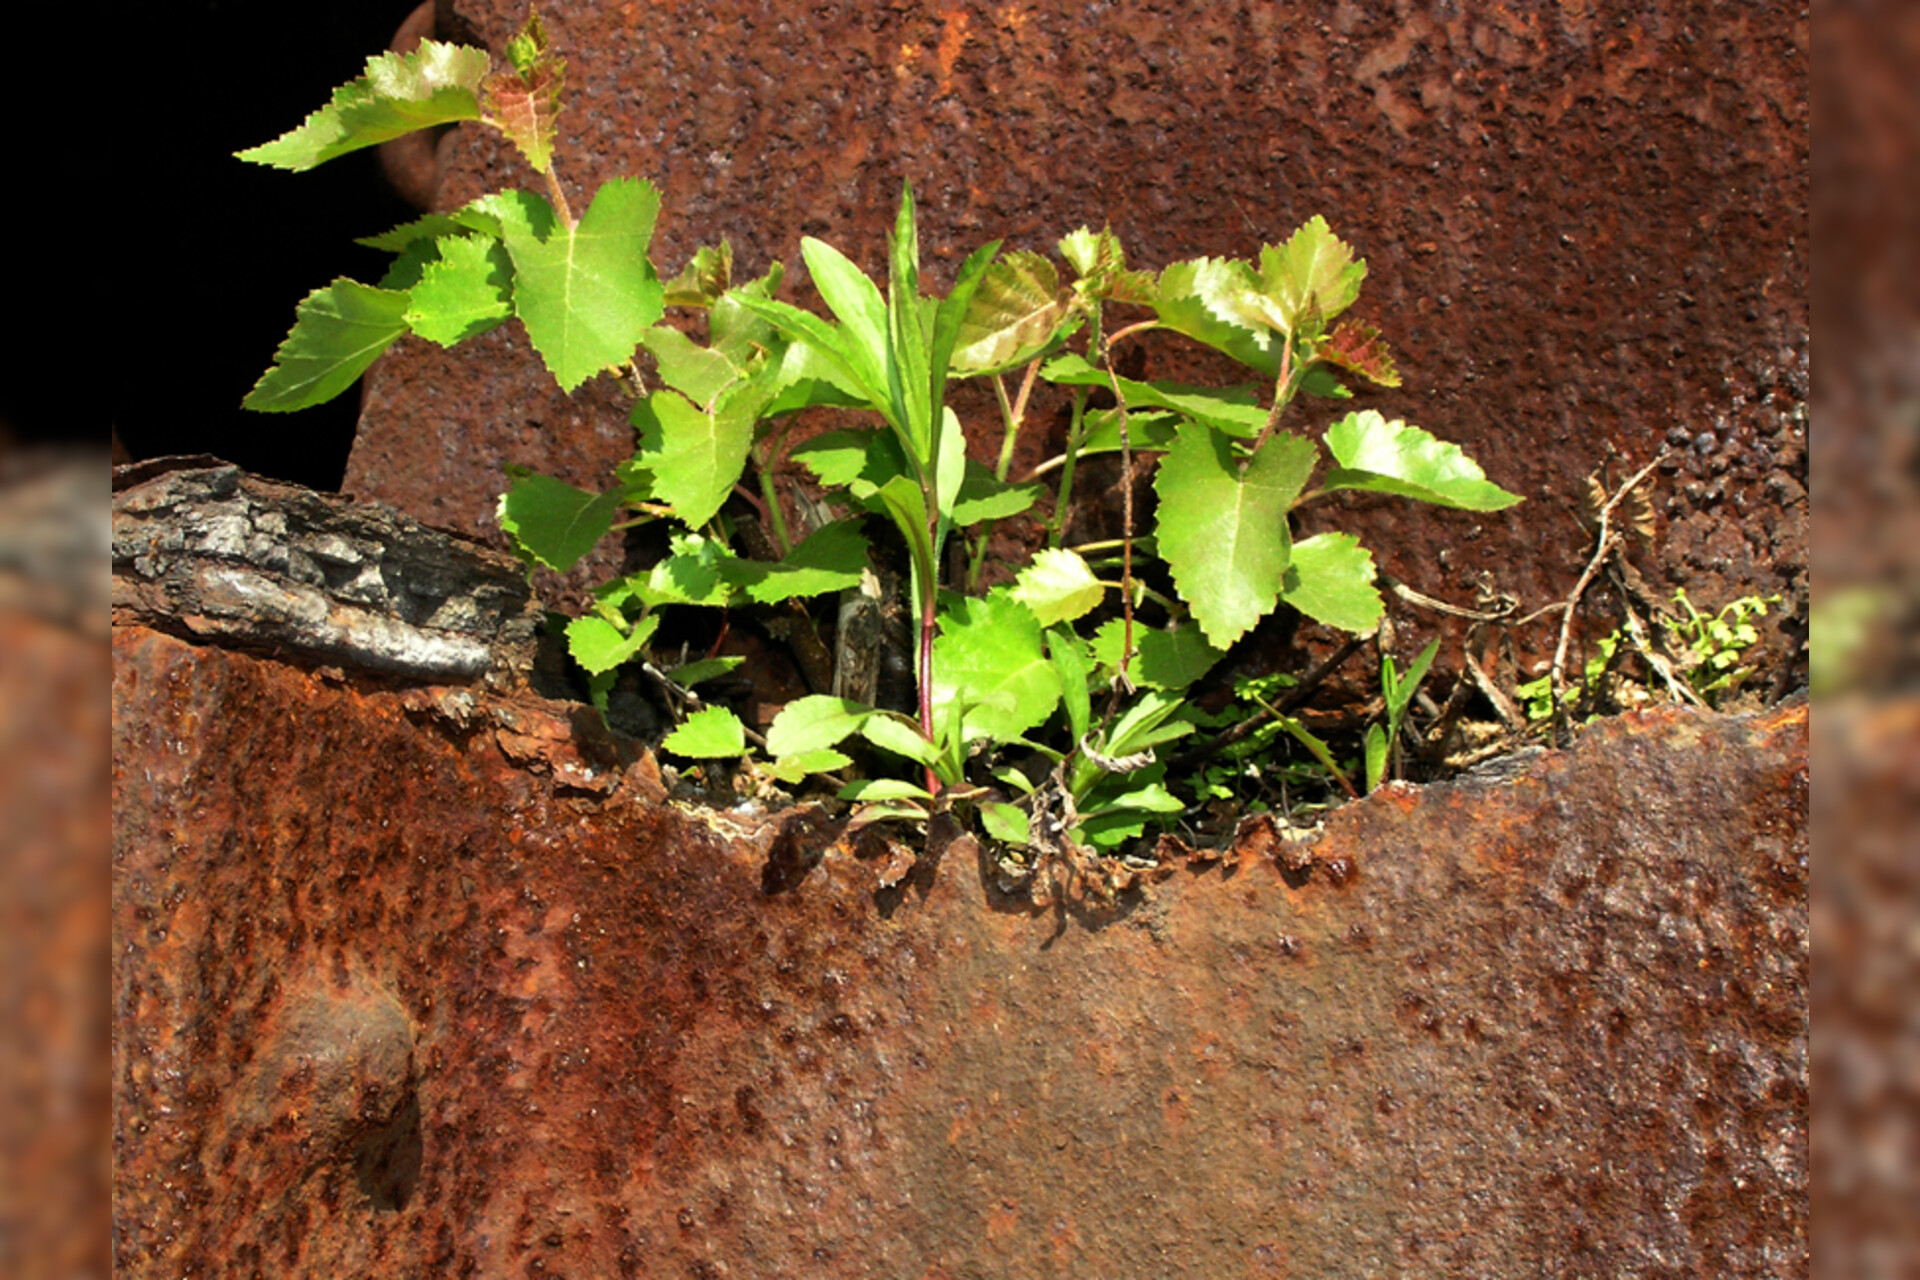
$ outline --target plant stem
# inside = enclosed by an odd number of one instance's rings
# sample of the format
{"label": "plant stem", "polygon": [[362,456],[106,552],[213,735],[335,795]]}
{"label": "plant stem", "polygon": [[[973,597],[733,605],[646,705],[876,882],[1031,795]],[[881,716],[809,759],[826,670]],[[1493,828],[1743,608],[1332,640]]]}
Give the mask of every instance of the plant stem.
{"label": "plant stem", "polygon": [[553,206],[567,228],[571,230],[577,226],[554,165],[550,162],[543,175],[552,199]]}
{"label": "plant stem", "polygon": [[[923,736],[931,743],[935,741],[932,698],[933,644],[936,622],[937,592],[933,583],[929,582],[924,585],[920,625],[919,646],[920,650],[919,715]],[[925,767],[927,792],[937,796],[942,788],[933,765]]]}
{"label": "plant stem", "polygon": [[[1041,360],[1037,356],[1027,367],[1017,398],[1010,405],[1002,376],[995,373],[992,381],[1003,419],[1003,441],[995,472],[996,479],[1004,483],[1011,466],[1018,437]],[[984,569],[986,547],[996,522],[987,520],[982,525],[970,553],[965,585],[969,595],[977,591],[980,577]]]}
{"label": "plant stem", "polygon": [[1289,332],[1285,338],[1275,389],[1274,400],[1268,416],[1246,459],[1241,462],[1242,472],[1253,456],[1257,455],[1278,425],[1279,421],[1292,399],[1292,390],[1290,386],[1293,374],[1292,366],[1293,336]]}
{"label": "plant stem", "polygon": [[[1063,543],[1067,515],[1071,504],[1072,486],[1078,453],[1084,438],[1085,411],[1088,394],[1087,387],[1077,387],[1074,394],[1071,420],[1054,515],[1049,535],[1049,546],[1057,550]],[[1088,351],[1097,353],[1104,349],[1101,336],[1101,314],[1097,304],[1089,313]]]}
{"label": "plant stem", "polygon": [[763,512],[768,527],[773,536],[779,555],[783,559],[791,552],[792,545],[778,493],[774,485],[770,467],[756,460],[757,478],[764,503]]}

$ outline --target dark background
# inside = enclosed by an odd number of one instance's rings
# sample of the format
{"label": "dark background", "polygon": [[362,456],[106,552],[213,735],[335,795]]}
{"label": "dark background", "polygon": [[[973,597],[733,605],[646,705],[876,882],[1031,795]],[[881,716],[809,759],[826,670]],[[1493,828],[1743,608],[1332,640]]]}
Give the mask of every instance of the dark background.
{"label": "dark background", "polygon": [[[302,297],[341,275],[376,283],[389,256],[352,244],[415,215],[386,183],[372,148],[299,175],[242,163],[231,154],[293,129],[385,46],[413,6],[408,0],[353,0],[321,6],[201,1],[124,7],[114,17],[125,60],[119,117],[61,156],[73,198],[101,217],[94,293],[53,327],[34,331],[0,380],[0,423],[23,440],[105,441],[111,427],[134,457],[208,451],[259,473],[331,490],[340,484],[358,413],[357,388],[320,407],[288,415],[243,412],[239,403],[269,365]],[[15,279],[56,276],[73,266],[47,240],[16,240]]]}

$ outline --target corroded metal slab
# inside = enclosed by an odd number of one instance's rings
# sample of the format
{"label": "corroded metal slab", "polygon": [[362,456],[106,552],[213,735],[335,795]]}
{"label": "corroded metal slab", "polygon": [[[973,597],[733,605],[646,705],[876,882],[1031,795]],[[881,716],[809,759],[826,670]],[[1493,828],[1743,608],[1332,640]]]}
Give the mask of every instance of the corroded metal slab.
{"label": "corroded metal slab", "polygon": [[1333,815],[1310,860],[1256,843],[1119,895],[1044,908],[998,894],[972,841],[940,839],[910,875],[848,851],[809,814],[699,813],[663,803],[640,761],[588,788],[539,766],[537,743],[566,740],[564,707],[465,710],[127,626],[114,635],[116,1254],[121,1274],[724,1276],[1796,1275],[1808,1271],[1808,720],[1804,705],[1749,719],[1664,712],[1609,722],[1504,774],[1384,792]]}

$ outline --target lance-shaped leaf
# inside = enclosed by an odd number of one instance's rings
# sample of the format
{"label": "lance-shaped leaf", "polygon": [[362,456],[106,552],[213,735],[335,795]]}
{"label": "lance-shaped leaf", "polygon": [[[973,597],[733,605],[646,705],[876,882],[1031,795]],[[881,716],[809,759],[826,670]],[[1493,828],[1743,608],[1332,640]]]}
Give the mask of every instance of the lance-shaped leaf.
{"label": "lance-shaped leaf", "polygon": [[1372,409],[1348,414],[1327,429],[1325,440],[1338,465],[1325,476],[1324,489],[1355,489],[1396,494],[1447,507],[1480,511],[1499,510],[1522,500],[1487,480],[1481,468],[1454,443],[1438,440],[1429,433],[1398,420],[1389,421]]}
{"label": "lance-shaped leaf", "polygon": [[929,336],[930,347],[928,361],[930,383],[929,404],[937,407],[945,403],[946,387],[951,373],[953,358],[963,321],[980,287],[999,252],[1000,242],[994,241],[975,250],[962,265],[948,296],[933,306]]}
{"label": "lance-shaped leaf", "polygon": [[438,255],[423,267],[418,282],[413,285],[405,318],[413,332],[445,348],[488,331],[512,316],[513,263],[501,242],[483,237],[449,236],[434,242]]}
{"label": "lance-shaped leaf", "polygon": [[1002,588],[984,597],[959,599],[941,618],[935,646],[933,696],[937,719],[943,719],[956,704],[963,710],[965,740],[1011,741],[1048,719],[1060,701],[1060,674],[1043,645],[1042,630],[1035,615]]}
{"label": "lance-shaped leaf", "polygon": [[562,481],[515,465],[506,467],[511,486],[499,501],[498,520],[521,555],[558,572],[567,572],[610,531],[615,512],[630,498],[630,490],[624,487],[597,494],[584,491]]}
{"label": "lance-shaped leaf", "polygon": [[309,295],[297,308],[295,326],[276,351],[275,362],[243,401],[244,408],[267,412],[287,412],[326,402],[354,383],[366,369],[394,340],[407,332],[408,293],[374,288],[343,278]]}
{"label": "lance-shaped leaf", "polygon": [[501,233],[499,218],[486,211],[477,201],[450,214],[429,214],[375,236],[359,238],[355,243],[368,247],[399,254],[416,242],[475,231],[497,240]]}
{"label": "lance-shaped leaf", "polygon": [[632,419],[641,436],[635,463],[654,474],[653,496],[669,505],[678,519],[696,529],[712,519],[743,472],[764,392],[748,384],[738,384],[734,391],[720,395],[711,413],[695,405],[673,390],[660,390],[634,406]]}
{"label": "lance-shaped leaf", "polygon": [[726,707],[706,707],[694,713],[662,741],[661,748],[668,752],[691,758],[734,758],[745,754],[744,726],[735,713]]}
{"label": "lance-shaped leaf", "polygon": [[1015,484],[999,480],[991,468],[968,458],[963,481],[952,505],[951,520],[955,526],[964,528],[985,520],[999,520],[1018,514],[1030,508],[1042,493],[1042,487],[1036,483]]}
{"label": "lance-shaped leaf", "polygon": [[1340,323],[1325,343],[1319,347],[1316,354],[1318,359],[1356,373],[1381,386],[1398,387],[1401,381],[1389,352],[1376,327],[1360,322],[1348,320]]}
{"label": "lance-shaped leaf", "polygon": [[1286,432],[1276,433],[1242,469],[1228,438],[1201,426],[1185,425],[1159,465],[1155,486],[1160,499],[1158,546],[1172,573],[1177,588],[1212,645],[1224,650],[1272,610],[1278,600],[1290,550],[1286,515],[1299,495],[1318,457],[1313,443]]}
{"label": "lance-shaped leaf", "polygon": [[1024,364],[1045,349],[1059,336],[1056,332],[1066,311],[1055,267],[1045,256],[1029,251],[1011,251],[992,263],[978,285],[958,329],[950,366],[957,372],[970,374],[998,371]]}
{"label": "lance-shaped leaf", "polygon": [[[919,285],[917,232],[910,184],[904,187],[895,227],[889,239],[889,287],[886,312],[887,342],[883,365],[893,412],[887,416],[896,428],[905,431],[908,444],[924,469],[939,459],[930,378],[930,334],[922,308]],[[945,515],[948,503],[941,502],[941,512]]]}
{"label": "lance-shaped leaf", "polygon": [[[802,253],[814,285],[839,322],[837,338],[814,333],[811,326],[795,324],[794,318],[774,309],[786,305],[770,302],[758,306],[742,302],[772,323],[819,348],[841,356],[849,364],[862,389],[870,395],[876,407],[891,413],[886,367],[889,321],[887,305],[876,284],[846,257],[828,244],[810,237],[802,240]],[[822,331],[829,326],[802,311]]]}
{"label": "lance-shaped leaf", "polygon": [[1175,412],[1239,437],[1252,438],[1264,427],[1269,412],[1258,404],[1253,391],[1248,386],[1222,389],[1197,388],[1166,382],[1145,382],[1109,376],[1108,371],[1094,367],[1078,354],[1066,353],[1042,366],[1042,373],[1048,380],[1060,385],[1079,385],[1110,388],[1116,381],[1129,409],[1158,408]]}
{"label": "lance-shaped leaf", "polygon": [[241,160],[299,172],[350,152],[431,126],[481,117],[478,91],[491,63],[485,50],[425,40],[409,54],[383,53],[368,60],[364,76],[336,89],[329,104],[310,115],[302,125],[274,141],[237,153]]}
{"label": "lance-shaped leaf", "polygon": [[1351,248],[1334,235],[1323,217],[1315,216],[1296,231],[1285,246],[1265,246],[1260,256],[1259,295],[1271,305],[1276,327],[1286,333],[1325,325],[1355,302],[1366,274],[1366,263],[1354,259]]}
{"label": "lance-shaped leaf", "polygon": [[660,203],[657,189],[644,181],[622,178],[603,184],[578,227],[566,227],[543,198],[522,191],[504,192],[488,199],[488,209],[500,217],[504,241],[516,267],[515,306],[532,343],[563,390],[571,391],[601,370],[629,361],[647,329],[663,316],[663,287],[646,255]]}
{"label": "lance-shaped leaf", "polygon": [[486,122],[501,130],[518,147],[537,171],[545,172],[550,164],[565,80],[565,60],[549,54],[544,29],[536,12],[530,11],[525,25],[509,41],[506,49],[511,69],[503,69],[488,79],[482,88]]}
{"label": "lance-shaped leaf", "polygon": [[1377,627],[1384,612],[1384,601],[1374,584],[1375,570],[1371,554],[1349,533],[1323,533],[1294,543],[1282,595],[1286,603],[1320,623],[1360,635]]}
{"label": "lance-shaped leaf", "polygon": [[1171,264],[1161,274],[1152,304],[1162,325],[1219,350],[1271,378],[1277,376],[1282,346],[1272,331],[1249,316],[1243,300],[1252,292],[1254,281],[1248,264],[1235,260],[1202,258]]}
{"label": "lance-shaped leaf", "polygon": [[1076,552],[1063,549],[1043,549],[1034,553],[1033,559],[1019,574],[1011,593],[1014,598],[1027,606],[1043,627],[1079,618],[1100,604],[1107,588],[1094,575],[1084,559]]}

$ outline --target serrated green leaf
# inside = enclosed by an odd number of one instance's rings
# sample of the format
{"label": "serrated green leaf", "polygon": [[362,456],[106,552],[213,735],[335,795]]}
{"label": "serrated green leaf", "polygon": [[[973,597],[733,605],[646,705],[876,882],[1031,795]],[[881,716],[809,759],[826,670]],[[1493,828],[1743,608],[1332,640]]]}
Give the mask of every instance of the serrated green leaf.
{"label": "serrated green leaf", "polygon": [[[739,366],[745,367],[758,353],[771,349],[775,336],[775,329],[763,319],[744,309],[739,302],[739,296],[751,296],[763,300],[773,297],[784,277],[784,267],[777,261],[772,263],[767,274],[761,278],[730,287],[709,304],[708,329],[711,347]],[[723,241],[722,247],[729,255],[728,270],[731,274],[730,247]]]}
{"label": "serrated green leaf", "polygon": [[1081,355],[1068,353],[1042,366],[1042,376],[1058,384],[1109,388],[1116,380],[1130,409],[1157,408],[1175,412],[1238,437],[1253,438],[1264,426],[1269,411],[1259,405],[1252,387],[1198,388],[1167,382],[1144,382],[1123,378],[1111,378],[1106,371],[1091,365]]}
{"label": "serrated green leaf", "polygon": [[512,315],[513,266],[502,243],[482,237],[450,236],[435,242],[439,255],[423,267],[419,280],[410,290],[410,303],[405,317],[413,332],[446,348],[495,328]]}
{"label": "serrated green leaf", "polygon": [[492,63],[485,50],[424,39],[412,54],[384,53],[368,59],[365,75],[335,90],[330,104],[315,112],[300,126],[274,141],[237,153],[239,159],[292,171],[303,171],[347,153],[421,129],[481,116],[478,91]]}
{"label": "serrated green leaf", "polygon": [[964,715],[964,739],[1013,740],[1046,720],[1060,702],[1060,675],[1043,646],[1041,624],[1031,611],[1001,588],[984,597],[959,599],[940,618],[934,649],[933,703],[939,716],[958,703]]}
{"label": "serrated green leaf", "polygon": [[276,351],[275,362],[242,402],[246,408],[264,412],[288,412],[323,403],[348,388],[393,341],[408,331],[405,315],[410,302],[407,293],[373,288],[342,278],[308,296],[297,306],[295,326]]}
{"label": "serrated green leaf", "polygon": [[1330,470],[1322,486],[1327,490],[1352,489],[1392,493],[1451,508],[1481,511],[1500,510],[1522,500],[1486,480],[1483,470],[1457,446],[1399,420],[1388,421],[1374,409],[1350,413],[1328,428],[1325,440],[1338,465]]}
{"label": "serrated green leaf", "polygon": [[731,286],[732,254],[730,242],[723,239],[719,246],[700,246],[685,268],[675,277],[664,284],[666,306],[711,307]]}
{"label": "serrated green leaf", "polygon": [[646,255],[660,203],[657,189],[639,179],[619,178],[603,184],[578,227],[566,228],[543,198],[523,191],[503,192],[489,198],[485,207],[500,218],[503,238],[515,266],[515,305],[530,340],[563,390],[571,391],[602,370],[628,362],[646,331],[663,316],[663,289]]}
{"label": "serrated green leaf", "polygon": [[1390,353],[1377,328],[1359,321],[1342,321],[1316,353],[1318,359],[1356,373],[1381,386],[1397,387],[1402,384]]}
{"label": "serrated green leaf", "polygon": [[850,758],[837,750],[822,749],[779,758],[762,767],[763,771],[776,780],[790,785],[799,782],[812,775],[829,773],[849,766],[852,762]]}
{"label": "serrated green leaf", "polygon": [[637,403],[631,416],[641,438],[635,462],[652,472],[654,498],[671,506],[674,515],[689,527],[698,528],[714,517],[742,474],[752,441],[759,403],[752,387],[741,385],[744,395],[721,394],[710,414],[672,390],[662,390]]}
{"label": "serrated green leaf", "polygon": [[640,619],[628,630],[624,631],[607,618],[590,614],[570,621],[566,632],[570,654],[581,667],[591,674],[597,675],[614,670],[640,653],[659,625],[659,615],[649,615]]}
{"label": "serrated green leaf", "polygon": [[654,325],[642,334],[641,343],[655,358],[661,380],[702,407],[709,405],[722,390],[740,379],[742,373],[724,354],[699,345],[678,330],[664,325]]}
{"label": "serrated green leaf", "polygon": [[850,700],[826,695],[809,695],[785,704],[767,729],[767,751],[778,757],[794,756],[835,746],[857,731],[866,720],[875,714],[874,709]]}
{"label": "serrated green leaf", "polygon": [[719,541],[699,535],[682,535],[671,540],[671,554],[647,570],[622,580],[622,587],[650,607],[677,604],[720,606],[730,602],[733,594],[728,575],[737,557]]}
{"label": "serrated green leaf", "polygon": [[734,561],[727,570],[728,580],[749,599],[762,604],[843,590],[857,585],[868,562],[868,543],[857,519],[833,522],[815,531],[777,564],[743,560]]}
{"label": "serrated green leaf", "polygon": [[1271,378],[1277,376],[1282,346],[1274,333],[1247,314],[1245,299],[1254,292],[1256,283],[1249,265],[1238,260],[1201,258],[1171,264],[1161,273],[1152,304],[1162,325],[1214,348]]}
{"label": "serrated green leaf", "polygon": [[488,123],[501,130],[521,151],[536,170],[545,172],[549,165],[565,78],[565,61],[549,53],[544,29],[536,12],[531,9],[520,31],[509,39],[506,49],[510,66],[491,77],[483,87],[483,105]]}
{"label": "serrated green leaf", "polygon": [[1084,226],[1060,240],[1057,248],[1079,276],[1076,289],[1083,297],[1146,306],[1154,305],[1157,294],[1157,282],[1151,273],[1127,270],[1120,240],[1109,226],[1097,234]]}
{"label": "serrated green leaf", "polygon": [[661,742],[662,750],[690,758],[735,758],[745,754],[744,725],[733,711],[724,707],[707,707],[695,712]]}
{"label": "serrated green leaf", "polygon": [[667,677],[684,687],[690,688],[703,682],[731,672],[744,664],[746,658],[738,656],[723,656],[697,660],[674,667],[666,672]]}
{"label": "serrated green leaf", "polygon": [[988,267],[959,325],[950,366],[961,373],[987,373],[1025,364],[1051,344],[1066,310],[1054,264],[1042,255],[1028,251],[1010,251]]}
{"label": "serrated green leaf", "polygon": [[[1128,676],[1137,688],[1175,690],[1185,688],[1205,674],[1224,656],[1223,651],[1210,644],[1197,626],[1185,626],[1175,630],[1161,630],[1136,624],[1133,633],[1134,653],[1128,668]],[[1098,629],[1092,642],[1093,656],[1104,669],[1116,670],[1123,641],[1124,621],[1112,618]]]}
{"label": "serrated green leaf", "polygon": [[1312,443],[1286,432],[1276,433],[1242,469],[1226,436],[1188,423],[1163,458],[1154,483],[1159,498],[1158,547],[1196,621],[1216,648],[1226,649],[1275,607],[1279,597],[1290,550],[1286,516],[1312,470],[1319,453]]}
{"label": "serrated green leaf", "polygon": [[1284,246],[1265,246],[1261,252],[1259,296],[1271,303],[1275,327],[1287,333],[1317,327],[1331,321],[1356,300],[1366,275],[1366,262],[1354,260],[1351,248],[1335,236],[1322,216],[1316,216],[1300,227]]}
{"label": "serrated green leaf", "polygon": [[903,756],[919,764],[931,766],[937,764],[939,759],[937,746],[922,736],[919,727],[901,716],[890,712],[875,712],[861,722],[857,731],[874,745]]}
{"label": "serrated green leaf", "polygon": [[1029,509],[1044,491],[1038,483],[1015,484],[998,480],[992,469],[969,458],[964,478],[954,502],[951,516],[954,526],[965,528],[982,521],[1004,519]]}
{"label": "serrated green leaf", "polygon": [[506,470],[511,484],[498,503],[499,524],[523,556],[558,572],[567,572],[609,532],[615,515],[628,493],[621,487],[597,495],[525,468],[509,465]]}
{"label": "serrated green leaf", "polygon": [[1083,558],[1072,550],[1048,548],[1036,551],[1028,565],[1019,572],[1010,594],[1033,613],[1043,628],[1076,619],[1098,606],[1105,596],[1106,588],[1094,575]]}
{"label": "serrated green leaf", "polygon": [[[1166,410],[1140,410],[1130,408],[1127,417],[1129,447],[1136,452],[1164,451],[1175,439],[1181,416]],[[1088,411],[1083,421],[1083,434],[1079,453],[1082,458],[1094,453],[1113,452],[1120,450],[1119,413],[1117,409]]]}
{"label": "serrated green leaf", "polygon": [[466,232],[476,232],[497,240],[500,236],[500,226],[498,218],[486,212],[475,203],[449,214],[429,214],[378,235],[356,239],[355,244],[398,254],[420,240],[429,241]]}
{"label": "serrated green leaf", "polygon": [[1029,820],[1026,812],[1014,805],[998,802],[989,802],[979,805],[979,813],[983,829],[993,839],[1003,844],[1023,846],[1030,842]]}
{"label": "serrated green leaf", "polygon": [[1318,622],[1357,634],[1367,633],[1377,626],[1384,611],[1384,601],[1374,583],[1375,571],[1371,555],[1352,534],[1324,532],[1294,544],[1282,594],[1286,603]]}

